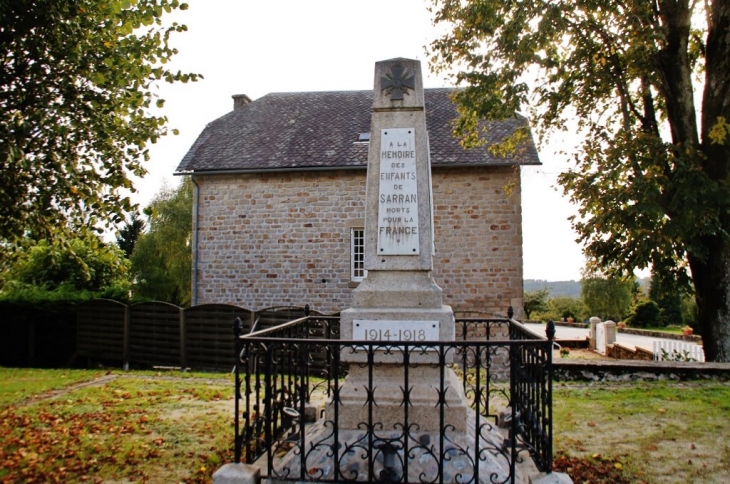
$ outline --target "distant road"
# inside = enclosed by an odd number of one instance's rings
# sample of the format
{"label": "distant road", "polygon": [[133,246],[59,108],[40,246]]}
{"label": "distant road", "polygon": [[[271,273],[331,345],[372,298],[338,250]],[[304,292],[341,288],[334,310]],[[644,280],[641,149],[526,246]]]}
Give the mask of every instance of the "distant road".
{"label": "distant road", "polygon": [[[617,333],[617,342],[627,346],[641,347],[649,351],[653,351],[653,343],[655,340],[664,341],[676,341],[667,338],[651,337],[622,333]],[[589,336],[589,329],[561,326],[556,326],[556,339],[583,339]],[[544,336],[546,325],[534,323],[523,323],[530,329]],[[690,344],[697,346],[695,342]]]}

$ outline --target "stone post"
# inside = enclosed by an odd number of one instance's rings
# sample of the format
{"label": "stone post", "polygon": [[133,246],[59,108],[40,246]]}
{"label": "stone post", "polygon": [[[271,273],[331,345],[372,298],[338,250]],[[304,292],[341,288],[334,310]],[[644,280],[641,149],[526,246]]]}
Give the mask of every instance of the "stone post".
{"label": "stone post", "polygon": [[606,345],[613,345],[616,341],[617,328],[615,322],[609,320],[604,323]]}
{"label": "stone post", "polygon": [[589,321],[590,323],[590,349],[596,351],[596,330],[597,324],[601,323],[601,319],[597,317],[591,317]]}

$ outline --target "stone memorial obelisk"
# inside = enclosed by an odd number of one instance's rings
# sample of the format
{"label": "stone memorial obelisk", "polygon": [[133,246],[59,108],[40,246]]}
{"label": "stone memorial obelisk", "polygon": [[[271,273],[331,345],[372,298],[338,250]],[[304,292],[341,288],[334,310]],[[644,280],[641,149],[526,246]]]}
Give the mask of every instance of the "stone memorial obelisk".
{"label": "stone memorial obelisk", "polygon": [[[367,276],[353,292],[352,307],[341,313],[341,339],[387,344],[396,341],[415,343],[430,341],[454,341],[454,318],[452,308],[442,304],[442,291],[432,278],[434,250],[431,172],[423,87],[420,61],[398,58],[375,63],[374,95],[367,174],[364,260]],[[437,364],[437,351],[411,353],[410,361],[417,364],[409,370],[409,422],[417,423],[421,431],[439,431],[439,394],[441,369]],[[386,430],[404,422],[404,381],[403,354],[396,352],[375,354],[377,384],[372,397],[377,406],[377,419]],[[368,386],[368,368],[358,364],[366,361],[367,351],[342,351],[341,359],[350,363],[350,372],[340,392],[339,428],[353,428],[367,420],[366,390]],[[458,431],[465,431],[466,406],[461,384],[448,367],[445,373],[447,391],[445,420]]]}
{"label": "stone memorial obelisk", "polygon": [[346,379],[325,406],[325,416],[307,429],[303,446],[295,446],[274,464],[284,476],[305,476],[312,481],[326,481],[336,478],[356,481],[459,482],[506,482],[510,470],[501,435],[489,424],[479,423],[475,412],[468,407],[461,383],[451,368],[454,348],[442,352],[434,342],[451,342],[454,338],[454,317],[451,308],[442,304],[442,292],[432,277],[434,249],[430,162],[420,61],[399,58],[376,63],[366,191],[365,258],[367,276],[353,292],[352,307],[341,313],[341,360],[350,364]]}

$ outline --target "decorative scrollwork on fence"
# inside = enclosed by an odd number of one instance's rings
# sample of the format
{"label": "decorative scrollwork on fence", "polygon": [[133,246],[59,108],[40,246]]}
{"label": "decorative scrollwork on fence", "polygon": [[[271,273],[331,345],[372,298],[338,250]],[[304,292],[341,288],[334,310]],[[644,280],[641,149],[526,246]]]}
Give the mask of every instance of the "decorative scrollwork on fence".
{"label": "decorative scrollwork on fence", "polygon": [[[265,456],[269,477],[285,481],[354,482],[514,482],[517,464],[528,453],[541,471],[550,469],[552,461],[551,363],[550,341],[522,331],[524,327],[511,320],[458,320],[462,337],[453,342],[364,342],[339,340],[339,320],[312,316],[251,335],[236,335],[236,460],[250,462]],[[355,370],[360,410],[352,411],[352,388],[343,404],[343,380]],[[399,384],[385,388],[377,375],[387,360],[388,370],[402,376]],[[507,408],[509,436],[505,441],[497,429],[499,408]],[[461,398],[467,403],[465,422],[456,422],[451,404]],[[312,412],[314,399],[326,400],[323,413]],[[431,410],[424,414],[423,392],[430,392]],[[434,381],[419,381],[425,373]],[[382,412],[387,399],[389,412]]]}

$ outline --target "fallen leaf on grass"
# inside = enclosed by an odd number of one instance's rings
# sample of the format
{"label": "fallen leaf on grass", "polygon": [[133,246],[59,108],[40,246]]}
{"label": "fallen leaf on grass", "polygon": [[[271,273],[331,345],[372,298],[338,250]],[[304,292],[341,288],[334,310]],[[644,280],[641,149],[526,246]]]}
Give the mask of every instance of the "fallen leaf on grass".
{"label": "fallen leaf on grass", "polygon": [[603,457],[599,460],[591,457],[571,457],[562,452],[556,452],[553,462],[553,470],[559,472],[564,472],[568,474],[574,482],[579,483],[589,482],[592,484],[617,484],[646,483],[637,476],[627,472],[623,465],[617,458],[611,457]]}

